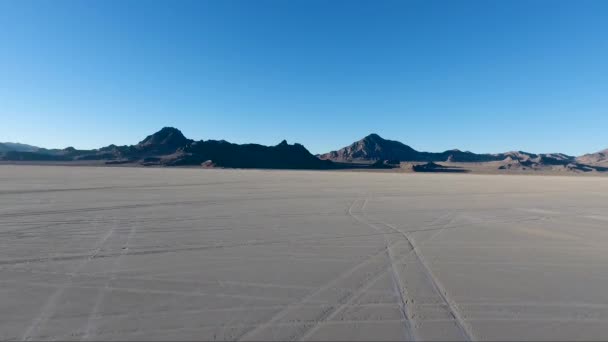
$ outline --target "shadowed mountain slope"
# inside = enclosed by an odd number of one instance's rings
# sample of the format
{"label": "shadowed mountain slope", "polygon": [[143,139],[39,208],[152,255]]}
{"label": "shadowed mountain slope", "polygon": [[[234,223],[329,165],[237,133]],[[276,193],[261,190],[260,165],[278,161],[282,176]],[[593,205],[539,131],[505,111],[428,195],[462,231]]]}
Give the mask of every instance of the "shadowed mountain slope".
{"label": "shadowed mountain slope", "polygon": [[290,145],[285,140],[275,146],[265,146],[257,144],[244,144],[240,145],[223,141],[209,140],[195,142],[187,146],[174,157],[166,161],[166,165],[199,165],[206,162],[218,166],[237,168],[270,168],[293,169],[327,169],[335,167],[333,162],[320,160],[309,152],[305,147],[299,144]]}

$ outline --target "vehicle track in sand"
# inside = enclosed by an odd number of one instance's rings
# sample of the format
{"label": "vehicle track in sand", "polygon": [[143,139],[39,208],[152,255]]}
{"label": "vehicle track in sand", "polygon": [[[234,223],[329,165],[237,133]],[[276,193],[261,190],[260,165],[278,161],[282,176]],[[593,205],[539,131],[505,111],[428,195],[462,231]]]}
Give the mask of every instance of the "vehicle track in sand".
{"label": "vehicle track in sand", "polygon": [[[411,248],[411,252],[420,263],[425,276],[429,284],[434,290],[434,291],[446,305],[449,313],[460,331],[461,335],[457,337],[460,340],[472,341],[476,339],[471,328],[463,318],[456,305],[451,299],[441,284],[433,274],[428,265],[420,253],[414,241],[409,237],[407,233],[400,230],[392,225],[379,220],[370,219],[364,212],[365,204],[362,207],[361,214],[357,219],[364,223],[377,230],[381,231],[381,227],[378,227],[378,224],[403,237],[407,243]],[[445,230],[453,222],[454,217],[445,224],[434,233],[427,241],[431,240]],[[392,272],[398,285],[400,282],[400,277],[398,272]],[[419,228],[415,231],[422,231],[426,229],[420,229]],[[402,300],[405,305],[405,301],[401,295]],[[407,314],[406,310],[403,314]],[[357,216],[352,216],[356,218]]]}
{"label": "vehicle track in sand", "polygon": [[[359,222],[366,225],[379,232],[383,233],[384,240],[386,245],[386,252],[388,256],[389,266],[393,289],[398,300],[398,304],[404,323],[404,335],[405,339],[414,341],[419,339],[411,322],[412,314],[409,309],[407,303],[408,301],[405,297],[407,296],[405,288],[401,285],[400,276],[395,266],[396,260],[391,248],[391,243],[382,230],[368,222],[352,212],[352,205],[349,211],[349,215]],[[363,202],[360,209],[361,214],[363,214],[363,210],[367,202],[367,197]],[[404,257],[408,256],[413,252],[412,248]]]}
{"label": "vehicle track in sand", "polygon": [[101,307],[105,298],[106,294],[110,289],[112,283],[117,277],[115,270],[119,268],[123,260],[123,256],[128,253],[131,243],[137,232],[139,222],[137,218],[133,224],[132,224],[128,235],[121,249],[121,253],[116,259],[108,271],[110,275],[105,281],[103,287],[98,290],[97,296],[92,308],[88,316],[83,336],[82,336],[81,340],[85,341],[90,339],[95,332],[97,317],[100,313]]}
{"label": "vehicle track in sand", "polygon": [[112,224],[105,235],[104,235],[96,242],[88,256],[79,263],[69,275],[68,280],[60,287],[55,290],[48,298],[44,305],[25,331],[21,339],[25,341],[31,340],[40,329],[44,326],[57,310],[61,298],[72,284],[75,277],[80,272],[86,267],[89,261],[93,259],[96,255],[100,253],[106,242],[111,238],[115,231],[117,226],[116,224]]}
{"label": "vehicle track in sand", "polygon": [[[424,258],[419,251],[417,246],[413,239],[408,236],[408,234],[398,229],[393,225],[380,221],[378,222],[394,231],[399,232],[406,239],[413,250],[413,253],[420,262],[423,267],[424,272],[430,284],[434,289],[436,293],[440,296],[442,301],[446,304],[450,314],[459,328],[463,336],[463,340],[470,341],[476,340],[474,333],[470,325],[465,321],[460,312],[456,303],[451,298],[443,286],[435,276]],[[444,230],[439,230],[436,234],[440,233]]]}
{"label": "vehicle track in sand", "polygon": [[[405,239],[397,240],[387,239],[387,235],[395,235],[397,232],[390,232],[369,224],[362,219],[359,214],[365,206],[367,199],[355,199],[346,212],[354,221],[369,227],[384,237],[384,249],[380,251],[388,261],[388,265],[373,273],[355,288],[338,298],[338,305],[325,305],[312,322],[294,326],[295,331],[285,340],[305,340],[310,338],[326,323],[348,307],[352,307],[357,299],[367,292],[376,282],[388,273],[390,274],[393,288],[393,293],[397,299],[402,317],[399,321],[404,323],[404,339],[409,340],[418,340],[413,323],[413,315],[407,308],[407,303],[412,300],[406,297],[406,292],[402,285],[395,264],[403,262],[414,253],[413,248],[396,258],[392,249],[408,243]],[[255,337],[259,334],[276,326],[280,326],[280,320],[289,314],[302,308],[308,300],[328,289],[328,283],[297,303],[293,304],[281,311],[264,323],[244,333],[239,339],[244,340]],[[448,213],[437,218],[422,228],[433,225],[445,217]],[[336,286],[339,279],[335,278],[331,283]],[[374,254],[369,258],[376,258],[379,254]]]}
{"label": "vehicle track in sand", "polygon": [[[295,303],[289,304],[265,322],[257,326],[247,330],[240,334],[235,340],[248,340],[255,337],[255,335],[260,333],[266,329],[270,329],[275,324],[292,312],[299,309],[304,304],[310,301],[315,297],[326,291],[339,287],[339,283],[358,271],[360,269],[370,264],[384,255],[386,249],[381,249],[368,257],[332,279],[324,285],[318,288]],[[324,309],[317,318],[318,321],[331,313],[331,309]],[[346,300],[350,295],[347,293],[338,299],[338,302]],[[297,333],[294,339],[297,339],[300,333]]]}

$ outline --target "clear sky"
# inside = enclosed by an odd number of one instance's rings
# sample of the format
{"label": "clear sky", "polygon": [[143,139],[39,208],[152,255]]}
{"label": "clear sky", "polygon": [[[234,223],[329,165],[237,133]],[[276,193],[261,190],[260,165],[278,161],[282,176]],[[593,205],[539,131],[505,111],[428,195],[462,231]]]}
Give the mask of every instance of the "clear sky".
{"label": "clear sky", "polygon": [[438,151],[455,148],[477,152],[501,152],[509,150],[579,154],[608,148],[608,1],[454,1],[317,1],[313,0],[181,1],[0,1],[0,141],[14,141],[49,147],[95,148],[111,144],[133,144],[164,126],[176,126],[192,139],[224,139],[234,142],[278,143],[283,139],[304,144],[313,154],[339,148],[373,132],[403,142],[419,150]]}

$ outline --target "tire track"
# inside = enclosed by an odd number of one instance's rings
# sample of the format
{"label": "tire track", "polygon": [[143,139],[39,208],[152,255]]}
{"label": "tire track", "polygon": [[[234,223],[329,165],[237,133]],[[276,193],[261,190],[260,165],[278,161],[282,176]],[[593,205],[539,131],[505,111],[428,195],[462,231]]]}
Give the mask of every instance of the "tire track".
{"label": "tire track", "polygon": [[113,271],[118,268],[122,262],[124,256],[129,250],[131,241],[135,237],[139,223],[138,219],[136,219],[122,248],[120,254],[112,265],[109,271],[111,275],[109,279],[106,279],[104,287],[99,290],[94,304],[89,314],[83,336],[81,340],[89,340],[96,326],[96,318],[99,314],[100,309],[106,294],[110,289],[110,285],[117,277],[116,273]]}
{"label": "tire track", "polygon": [[[0,213],[0,218],[13,217],[23,217],[35,215],[72,214],[72,213],[89,212],[123,209],[127,209],[151,207],[167,205],[168,206],[184,205],[189,204],[202,204],[207,203],[212,204],[227,205],[228,203],[249,202],[267,198],[263,197],[257,196],[248,197],[244,196],[239,197],[222,198],[203,200],[195,200],[175,202],[137,204],[117,206],[97,207],[82,208],[66,210],[49,210],[25,212]],[[295,200],[301,200],[308,199],[319,200],[319,195],[305,195],[307,196],[289,197],[273,197],[272,201]],[[327,197],[322,197],[325,199],[334,199],[339,200],[339,198]]]}
{"label": "tire track", "polygon": [[[394,262],[389,262],[388,266],[375,273],[362,284],[355,289],[344,296],[339,298],[338,303],[343,302],[337,307],[332,305],[324,308],[318,317],[317,315],[315,322],[304,326],[303,330],[297,331],[295,335],[291,336],[288,340],[305,340],[310,337],[329,320],[336,316],[346,308],[350,306],[373,286],[375,282],[385,275],[389,271],[395,272],[394,265],[407,259],[413,253],[413,249],[409,249],[411,250]],[[392,248],[405,242],[405,241],[394,243],[390,242],[386,237],[387,232],[380,232],[384,235],[386,246],[384,250],[389,261],[392,256],[391,253]],[[405,326],[411,325],[410,321],[413,322],[413,314],[407,312],[404,317],[401,305],[399,310],[402,314],[402,320]],[[395,283],[395,280],[393,276],[393,293],[395,297],[402,298],[403,303],[403,295],[401,291],[394,286],[400,286],[400,282]],[[359,200],[354,200],[347,212],[356,222],[363,223],[354,214],[352,210]],[[416,340],[415,336],[406,329],[403,333],[407,340]],[[433,225],[447,215],[442,216],[432,221],[429,225]],[[367,202],[367,199],[363,201],[360,211],[362,211]],[[375,230],[380,229],[377,227],[371,227]],[[371,226],[365,222],[364,225]]]}
{"label": "tire track", "polygon": [[[215,280],[211,281],[207,280],[176,280],[159,277],[139,276],[126,276],[122,273],[119,280],[127,280],[151,282],[177,284],[198,285],[203,284],[218,285],[230,287],[248,287],[262,289],[306,290],[311,291],[317,287],[309,286],[285,285],[280,285],[269,283],[262,283],[222,280]],[[67,276],[67,273],[60,272],[56,272],[21,270],[11,270],[12,272],[31,275],[52,275]],[[76,276],[87,279],[102,281],[106,278],[101,273],[81,273]],[[26,283],[38,286],[57,287],[51,283],[29,282]],[[23,280],[18,279],[12,279],[8,280],[0,280],[0,283],[18,283]],[[72,285],[84,288],[100,288],[95,286]],[[386,293],[386,291],[378,290],[369,290],[373,293]],[[185,274],[200,273],[200,271],[178,273],[181,275]],[[125,287],[113,287],[109,289],[130,289]],[[337,287],[336,289],[347,291],[352,289]]]}
{"label": "tire track", "polygon": [[[378,280],[385,276],[387,272],[391,271],[391,266],[388,266],[376,272],[370,278],[346,295],[340,298],[342,303],[337,307],[332,305],[324,310],[314,323],[306,327],[295,336],[293,336],[293,340],[306,340],[314,334],[322,325],[338,315],[340,313],[347,307],[353,307],[353,303],[369,290]],[[410,253],[408,253],[402,257],[396,262],[401,262],[407,259]],[[412,321],[412,317],[408,317],[403,321]],[[400,243],[395,243],[394,245],[402,244]],[[411,336],[409,340],[412,340]],[[395,294],[393,289],[393,294]]]}
{"label": "tire track", "polygon": [[239,181],[232,182],[213,182],[203,183],[181,184],[154,184],[131,186],[123,186],[119,185],[111,186],[89,187],[77,188],[61,188],[51,189],[29,190],[8,190],[0,191],[0,196],[5,195],[40,193],[63,192],[91,191],[102,190],[127,189],[147,189],[154,190],[168,188],[196,187],[201,186],[232,184],[240,184],[245,182]]}
{"label": "tire track", "polygon": [[54,210],[38,211],[26,212],[8,213],[0,214],[0,218],[14,217],[35,216],[61,214],[70,214],[96,212],[114,210],[135,209],[162,206],[174,206],[196,204],[204,204],[209,203],[214,204],[218,202],[211,200],[193,200],[191,201],[181,201],[157,203],[124,205],[116,206],[94,207],[64,210]]}
{"label": "tire track", "polygon": [[[200,246],[184,247],[180,247],[151,250],[145,250],[125,253],[125,256],[135,256],[172,253],[188,251],[199,251],[217,249],[245,247],[279,244],[319,243],[317,242],[345,239],[367,237],[382,235],[387,233],[375,233],[371,234],[360,234],[333,236],[325,238],[303,238],[289,239],[266,241],[262,240],[258,241],[247,241],[231,244],[206,245]],[[0,260],[0,265],[14,265],[28,263],[39,263],[53,261],[65,261],[83,259],[114,257],[121,255],[121,253],[112,253],[100,254],[98,253],[93,256],[86,254],[64,256],[45,258],[31,258],[12,260]]]}
{"label": "tire track", "polygon": [[463,319],[462,315],[458,309],[457,304],[449,297],[448,293],[442,285],[433,274],[425,259],[421,256],[415,243],[408,235],[391,225],[381,221],[379,223],[401,234],[408,242],[412,248],[416,257],[420,262],[423,267],[423,270],[433,288],[445,303],[448,308],[450,313],[463,335],[464,340],[471,341],[475,340],[475,336],[472,329],[468,323]]}
{"label": "tire track", "polygon": [[[366,281],[363,285],[356,289],[354,293],[350,296],[347,301],[332,309],[330,313],[318,321],[300,336],[297,340],[308,340],[316,332],[321,328],[324,323],[333,319],[345,309],[351,307],[359,307],[359,305],[353,305],[356,300],[360,299],[363,294],[367,293],[374,284],[391,270],[390,265],[377,273],[370,279]],[[402,262],[409,257],[410,253],[408,253],[397,261]],[[413,321],[413,317],[408,317],[408,320]]]}
{"label": "tire track", "polygon": [[[401,235],[405,233],[396,229],[389,232],[380,232],[368,234],[360,234],[333,236],[324,238],[297,238],[296,241],[288,239],[267,241],[248,241],[231,244],[208,245],[187,247],[181,247],[152,250],[146,250],[134,252],[130,252],[125,255],[130,256],[156,254],[172,253],[184,251],[198,251],[212,249],[231,248],[287,243],[291,244],[326,241],[382,235]],[[46,258],[27,258],[11,260],[0,260],[0,266],[5,265],[14,265],[28,263],[36,263],[54,261],[65,261],[81,259],[86,259],[90,257],[87,253],[78,255],[62,256]],[[455,225],[448,227],[444,225],[431,226],[424,228],[406,231],[407,233],[429,231],[439,231],[449,229],[455,229],[471,227],[469,224]],[[522,219],[502,221],[492,221],[491,224],[508,224],[537,221],[543,218],[534,217]],[[119,253],[109,253],[105,254],[96,254],[93,258],[114,257],[120,255]]]}
{"label": "tire track", "polygon": [[[253,337],[257,334],[271,327],[294,310],[301,308],[306,303],[311,301],[316,296],[326,291],[336,287],[339,283],[349,276],[353,274],[363,267],[369,264],[386,253],[386,247],[373,254],[363,261],[360,262],[331,280],[323,286],[318,288],[304,297],[294,304],[290,304],[269,319],[265,322],[251,329],[244,331],[240,336],[235,339],[239,341],[243,340],[247,340]],[[325,309],[321,314],[320,320],[325,316],[330,314],[331,309]],[[346,295],[338,299],[338,302],[345,300]],[[350,211],[357,201],[354,201],[348,211]]]}
{"label": "tire track", "polygon": [[[412,313],[407,305],[407,301],[405,298],[405,288],[401,286],[400,277],[395,265],[396,262],[390,245],[390,242],[382,230],[353,214],[352,207],[349,210],[349,215],[357,221],[368,226],[377,231],[383,233],[384,240],[386,245],[386,251],[388,255],[390,274],[395,294],[399,301],[398,303],[404,324],[404,336],[406,340],[411,341],[419,340],[410,320],[410,317],[412,317]],[[363,215],[363,209],[368,201],[366,197],[361,207],[361,212]],[[413,249],[405,255],[408,257]]]}
{"label": "tire track", "polygon": [[116,228],[115,223],[102,238],[98,241],[93,249],[86,259],[83,260],[69,275],[68,281],[62,286],[55,290],[55,292],[49,297],[39,313],[30,324],[24,333],[21,339],[25,341],[30,340],[35,333],[42,327],[45,325],[55,312],[59,304],[59,300],[65,292],[72,284],[77,275],[88,263],[91,260],[101,251],[106,242],[113,234]]}
{"label": "tire track", "polygon": [[[403,236],[410,247],[413,254],[419,261],[422,266],[425,276],[435,292],[439,295],[441,299],[446,305],[449,311],[449,312],[460,331],[461,335],[461,340],[471,341],[475,339],[472,329],[466,322],[458,310],[456,305],[447,294],[447,292],[434,276],[426,262],[418,251],[417,247],[407,234],[393,226],[381,221],[375,220],[380,224],[393,232]],[[361,214],[363,216],[357,219],[375,229],[379,229],[362,209]],[[451,229],[447,227],[454,221],[455,217],[454,215],[450,220],[441,227],[436,229],[436,233],[427,240],[431,240],[446,229]],[[394,272],[397,282],[399,283],[399,276],[397,272]],[[424,231],[428,229],[421,228],[413,231]],[[441,216],[438,220],[442,218]]]}
{"label": "tire track", "polygon": [[[145,289],[130,287],[124,287],[110,286],[106,288],[109,291],[120,291],[137,294],[150,294],[169,295],[193,297],[208,297],[229,298],[253,300],[272,301],[276,301],[276,297],[272,297],[248,295],[243,295],[220,293],[205,292],[197,291],[195,292],[189,291],[169,290]],[[55,288],[57,292],[62,290],[64,286],[62,285],[56,286],[48,283],[32,282],[28,282],[29,285]],[[83,285],[71,284],[70,288],[89,289],[94,289],[98,290],[102,287],[94,285]],[[0,283],[19,283],[19,281],[1,280]]]}
{"label": "tire track", "polygon": [[429,243],[436,238],[441,234],[447,229],[451,229],[449,228],[459,216],[456,212],[449,214],[451,217],[448,222],[447,221],[443,227],[438,229],[436,233],[435,233],[427,239],[422,242],[423,245]]}

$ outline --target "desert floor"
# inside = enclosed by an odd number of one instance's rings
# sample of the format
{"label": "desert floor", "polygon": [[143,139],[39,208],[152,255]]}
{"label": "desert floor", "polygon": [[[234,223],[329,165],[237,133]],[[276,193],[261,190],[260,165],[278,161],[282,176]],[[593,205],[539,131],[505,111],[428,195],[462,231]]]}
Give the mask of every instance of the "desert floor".
{"label": "desert floor", "polygon": [[154,340],[331,340],[540,340],[605,339],[608,335],[608,178],[342,172],[65,167],[0,165],[0,340]]}

